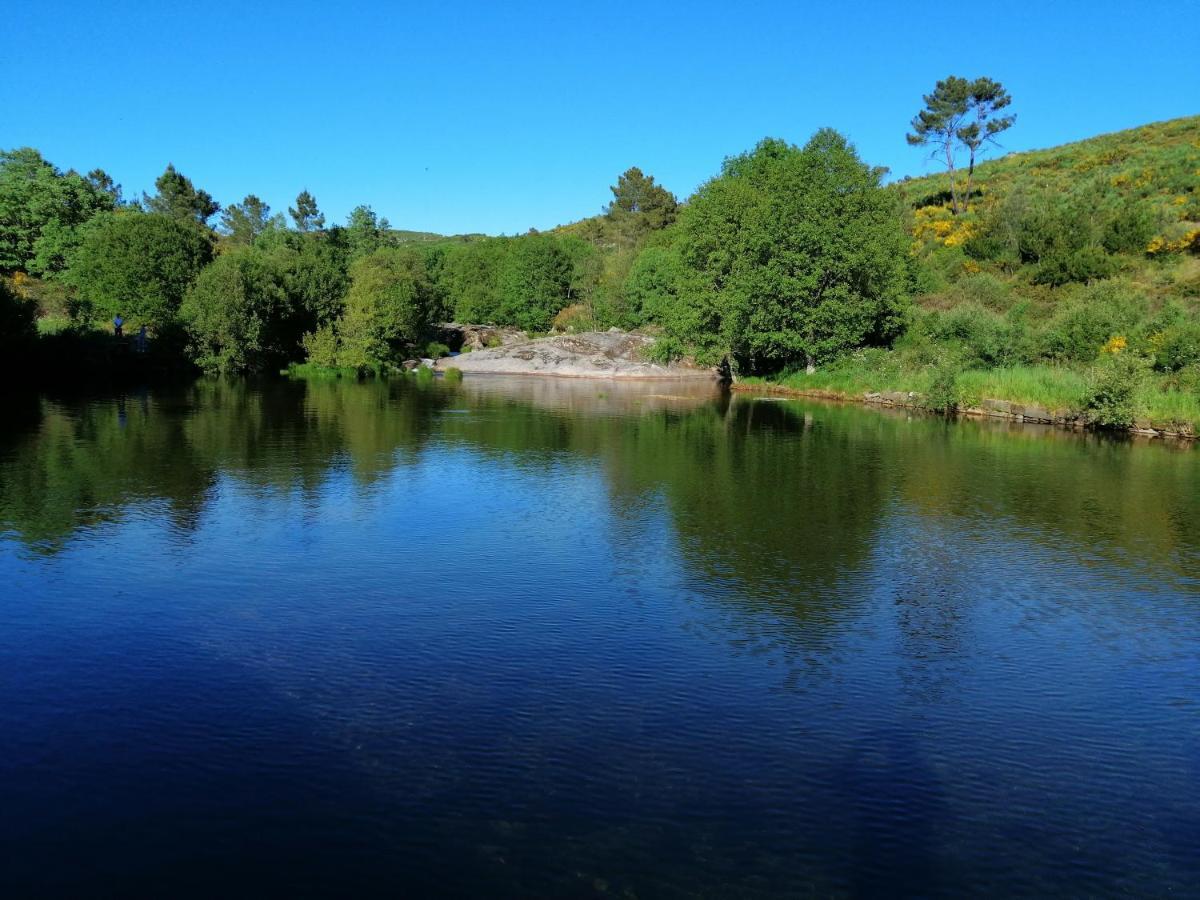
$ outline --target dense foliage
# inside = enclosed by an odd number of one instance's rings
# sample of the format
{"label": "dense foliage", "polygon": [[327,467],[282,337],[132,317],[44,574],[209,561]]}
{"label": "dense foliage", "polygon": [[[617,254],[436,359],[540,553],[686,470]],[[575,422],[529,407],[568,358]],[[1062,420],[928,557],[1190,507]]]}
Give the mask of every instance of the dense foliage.
{"label": "dense foliage", "polygon": [[726,160],[722,174],[699,189],[681,216],[679,245],[683,274],[675,302],[653,301],[667,309],[662,324],[679,345],[699,348],[710,358],[730,357],[744,371],[776,371],[791,366],[826,361],[861,345],[886,342],[898,331],[904,293],[905,241],[895,198],[880,186],[880,173],[864,165],[844,138],[830,130],[821,130],[801,149],[776,140],[763,140],[753,152]]}
{"label": "dense foliage", "polygon": [[[171,165],[157,179],[154,193],[127,204],[106,172],[62,172],[29,147],[0,154],[0,345],[38,348],[51,363],[110,365],[132,349],[130,338],[145,324],[157,349],[211,372],[270,371],[295,361],[384,372],[440,346],[439,323],[450,321],[518,327],[532,333],[617,326],[656,333],[658,354],[727,363],[738,376],[761,375],[823,390],[907,389],[939,394],[932,402],[948,410],[1003,381],[1001,396],[1076,408],[1109,425],[1140,416],[1187,423],[1200,395],[1200,118],[1181,119],[1049,150],[981,161],[985,148],[1013,124],[1011,100],[998,81],[949,78],[939,82],[912,126],[911,140],[936,150],[953,171],[887,185],[838,133],[824,129],[802,147],[771,139],[727,160],[717,175],[683,203],[636,166],[620,173],[600,214],[541,233],[499,237],[434,235],[397,230],[365,203],[332,225],[307,189],[279,216],[254,193],[225,207]],[[125,343],[114,339],[110,322],[119,314],[127,324]],[[1112,389],[1123,378],[1132,394]]]}

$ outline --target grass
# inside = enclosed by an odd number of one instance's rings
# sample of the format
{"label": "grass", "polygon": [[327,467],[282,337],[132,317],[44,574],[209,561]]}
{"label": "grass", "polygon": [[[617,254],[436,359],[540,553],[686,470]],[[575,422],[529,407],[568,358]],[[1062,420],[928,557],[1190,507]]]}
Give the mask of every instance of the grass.
{"label": "grass", "polygon": [[1087,378],[1079,372],[1061,367],[1043,366],[1017,366],[1015,367],[965,371],[958,376],[959,387],[968,397],[999,399],[1041,406],[1051,411],[1077,408],[1087,389]]}
{"label": "grass", "polygon": [[[924,394],[929,391],[936,371],[931,367],[903,366],[899,354],[882,351],[866,351],[813,373],[793,372],[773,378],[747,377],[740,380],[741,385],[758,388],[778,388],[816,396],[837,397],[860,401],[865,393],[897,391]],[[973,405],[984,399],[1002,400],[1040,406],[1051,412],[1071,413],[1081,409],[1088,391],[1089,379],[1084,372],[1060,366],[1034,365],[983,369],[970,369],[957,373],[956,384],[959,394]],[[1157,429],[1200,433],[1200,396],[1190,392],[1164,387],[1161,378],[1153,376],[1137,394],[1136,403],[1139,421],[1147,421]]]}
{"label": "grass", "polygon": [[360,374],[358,370],[352,367],[334,367],[324,366],[312,363],[293,363],[280,373],[290,378],[303,379],[335,379],[342,378],[357,379]]}

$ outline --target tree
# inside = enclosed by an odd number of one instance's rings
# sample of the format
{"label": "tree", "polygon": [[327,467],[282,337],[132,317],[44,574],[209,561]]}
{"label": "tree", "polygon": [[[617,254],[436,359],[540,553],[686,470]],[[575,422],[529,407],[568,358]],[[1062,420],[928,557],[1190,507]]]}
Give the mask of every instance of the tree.
{"label": "tree", "polygon": [[418,342],[430,321],[430,310],[436,301],[434,286],[428,276],[421,253],[405,248],[383,248],[354,262],[350,269],[351,284],[347,294],[345,313],[336,326],[341,348],[338,354],[339,365],[354,367],[371,367],[396,360],[399,355]]}
{"label": "tree", "polygon": [[[1011,98],[1000,83],[986,77],[970,80],[953,75],[936,83],[933,93],[923,96],[925,106],[911,122],[912,132],[906,135],[909,145],[931,147],[931,158],[941,158],[949,173],[952,212],[956,215],[969,203],[976,157],[985,143],[995,143],[998,134],[1011,126],[1016,118],[1012,116],[996,117],[996,113],[1010,104]],[[970,160],[966,195],[960,209],[955,152],[959,143],[968,151]]]}
{"label": "tree", "polygon": [[610,187],[614,199],[605,210],[609,218],[623,214],[639,214],[649,229],[661,229],[675,220],[678,204],[674,195],[656,183],[653,176],[647,176],[637,167],[632,167],[619,176],[617,185]]}
{"label": "tree", "polygon": [[863,164],[850,144],[836,131],[823,129],[801,149],[774,139],[763,140],[752,152],[726,160],[721,175],[704,185],[681,214],[679,248],[683,266],[676,302],[668,304],[663,324],[669,337],[714,363],[726,358],[744,371],[774,371],[799,365],[809,367],[861,345],[886,341],[898,331],[905,278],[906,241],[895,198],[881,187],[881,171]]}
{"label": "tree", "polygon": [[243,246],[252,244],[257,236],[270,226],[270,206],[255,195],[251,194],[245,197],[241,203],[227,207],[221,214],[221,227],[229,239],[230,243]]}
{"label": "tree", "polygon": [[1015,115],[997,116],[998,112],[1011,104],[1011,97],[1000,83],[984,76],[972,82],[968,104],[969,110],[975,120],[959,128],[956,133],[958,140],[967,148],[969,155],[968,177],[964,204],[969,204],[972,191],[973,178],[977,157],[984,145],[990,143],[997,143],[997,135],[1011,127],[1015,121]]}
{"label": "tree", "polygon": [[241,247],[219,257],[202,271],[185,296],[179,311],[188,333],[188,350],[195,362],[207,372],[227,374],[259,369],[269,362],[286,362],[298,352],[299,332],[286,327],[294,312],[283,275],[270,257],[253,247]]}
{"label": "tree", "polygon": [[452,245],[447,251],[442,267],[442,282],[445,300],[457,322],[487,324],[496,323],[499,298],[499,275],[511,238],[495,238],[469,243]]}
{"label": "tree", "polygon": [[288,210],[289,214],[293,220],[298,231],[305,233],[312,231],[318,231],[324,227],[325,221],[324,215],[320,213],[315,197],[306,189],[300,192],[296,199],[296,206]]}
{"label": "tree", "polygon": [[[62,174],[31,147],[0,153],[0,270],[29,272],[40,275],[54,275],[62,269],[66,258],[77,243],[77,229],[99,212],[113,209],[117,204],[119,190],[105,174],[96,169],[87,179],[72,170]],[[101,174],[107,182],[98,183],[92,177]]]}
{"label": "tree", "polygon": [[342,234],[352,258],[370,254],[384,245],[390,225],[386,218],[378,216],[369,205],[359,205],[351,211]]}
{"label": "tree", "polygon": [[209,219],[220,210],[220,206],[208,192],[196,188],[191,180],[177,171],[172,164],[168,165],[163,173],[155,181],[156,194],[152,196],[143,194],[143,202],[147,211],[183,221],[193,221],[203,226],[207,224]]}
{"label": "tree", "polygon": [[624,286],[625,298],[631,315],[637,323],[664,321],[672,317],[677,302],[682,279],[682,263],[677,252],[672,248],[654,246],[645,248],[634,261]]}
{"label": "tree", "polygon": [[568,303],[572,272],[571,260],[553,237],[546,235],[526,235],[512,241],[498,275],[498,302],[496,314],[499,323],[515,325],[530,331],[544,331],[548,329],[556,313]]}
{"label": "tree", "polygon": [[196,276],[211,257],[211,243],[204,233],[193,226],[162,214],[123,210],[98,215],[84,227],[80,245],[73,255],[65,277],[77,290],[84,309],[107,318],[120,314],[132,323],[160,328],[173,322],[184,295]]}

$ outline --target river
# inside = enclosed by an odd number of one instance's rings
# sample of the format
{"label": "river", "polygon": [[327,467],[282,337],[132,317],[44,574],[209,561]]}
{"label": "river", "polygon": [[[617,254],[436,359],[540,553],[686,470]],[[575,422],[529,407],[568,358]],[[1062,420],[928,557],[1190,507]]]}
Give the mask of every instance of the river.
{"label": "river", "polygon": [[809,402],[733,396],[706,386],[475,377],[462,382],[216,382],[85,398],[11,397],[0,443],[0,891],[4,896],[427,895],[491,897],[1196,896],[1200,881],[1200,450]]}

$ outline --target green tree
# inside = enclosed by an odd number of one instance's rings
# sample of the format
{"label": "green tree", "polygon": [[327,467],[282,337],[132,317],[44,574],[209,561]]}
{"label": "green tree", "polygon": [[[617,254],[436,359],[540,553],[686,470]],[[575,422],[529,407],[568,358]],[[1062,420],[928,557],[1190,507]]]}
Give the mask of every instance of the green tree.
{"label": "green tree", "polygon": [[556,313],[568,304],[572,273],[571,260],[553,237],[546,235],[526,235],[512,241],[499,272],[497,281],[498,299],[496,314],[499,323],[514,325],[529,331],[544,331],[548,329]]}
{"label": "green tree", "polygon": [[386,243],[390,224],[386,218],[379,217],[369,205],[359,205],[352,210],[347,219],[347,224],[342,232],[342,237],[348,248],[351,258],[355,258],[372,253]]}
{"label": "green tree", "polygon": [[284,275],[270,256],[253,247],[242,247],[220,256],[202,271],[187,293],[180,308],[180,316],[189,334],[188,350],[194,361],[207,372],[226,374],[261,369],[269,363],[284,363],[298,354],[299,330],[288,327],[294,313]]}
{"label": "green tree", "polygon": [[474,242],[451,245],[443,259],[441,281],[446,303],[456,321],[465,323],[496,324],[499,301],[499,274],[512,239],[497,238]]}
{"label": "green tree", "polygon": [[224,209],[221,214],[221,228],[232,244],[244,246],[252,244],[256,238],[270,226],[270,206],[255,195],[251,194],[245,197],[241,203],[232,205]]}
{"label": "green tree", "polygon": [[655,182],[654,177],[645,175],[638,167],[631,167],[619,176],[617,184],[610,189],[614,197],[607,210],[610,215],[621,212],[630,213],[639,213],[645,215],[653,228],[664,227],[675,219],[678,204],[674,195]]}
{"label": "green tree", "polygon": [[[999,111],[1009,106],[1012,99],[1000,83],[986,77],[970,80],[952,75],[936,83],[934,91],[924,96],[925,106],[911,122],[912,131],[905,136],[910,145],[930,147],[930,158],[941,160],[949,174],[952,212],[957,215],[969,202],[977,157],[984,145],[995,142],[998,135],[1014,123],[1015,116],[998,116]],[[959,145],[967,150],[969,157],[966,195],[959,195],[955,152]]]}
{"label": "green tree", "polygon": [[115,208],[119,198],[119,189],[102,170],[95,170],[86,178],[73,171],[61,173],[32,148],[0,152],[0,270],[25,271],[39,275],[53,275],[59,272],[78,241],[78,228],[98,213]]}
{"label": "green tree", "polygon": [[211,257],[211,241],[198,229],[166,215],[129,210],[98,215],[84,227],[81,241],[72,258],[65,278],[77,288],[83,311],[108,318],[119,313],[132,323],[161,328],[174,322],[180,303],[195,277]]}
{"label": "green tree", "polygon": [[177,171],[172,164],[168,165],[163,173],[155,181],[156,193],[152,196],[143,194],[143,202],[147,211],[183,221],[193,221],[203,226],[207,225],[209,219],[220,210],[220,206],[208,192],[196,188],[191,180]]}
{"label": "green tree", "polygon": [[339,364],[354,367],[372,367],[394,361],[419,341],[430,321],[430,309],[436,302],[435,288],[428,276],[422,255],[408,248],[383,248],[354,262],[350,269],[350,287],[346,297],[345,311],[336,328],[340,341]]}
{"label": "green tree", "polygon": [[316,199],[306,188],[297,195],[295,207],[289,207],[288,211],[295,224],[297,230],[303,233],[322,230],[325,223],[325,217],[319,210]]}
{"label": "green tree", "polygon": [[956,137],[968,151],[969,159],[967,180],[964,204],[969,204],[973,186],[973,179],[978,156],[985,145],[997,143],[997,136],[1015,123],[1015,116],[997,114],[1011,104],[1011,97],[999,82],[982,76],[971,83],[967,109],[974,120],[956,130]]}
{"label": "green tree", "polygon": [[903,297],[906,243],[896,199],[881,187],[881,171],[865,165],[848,142],[834,130],[818,131],[802,150],[775,139],[763,140],[752,152],[726,160],[721,176],[703,185],[680,217],[680,251],[684,266],[679,298],[664,324],[670,336],[715,362],[728,357],[745,371],[772,371],[804,363],[808,368],[860,345],[888,340],[898,330]]}
{"label": "green tree", "polygon": [[638,323],[659,322],[671,319],[675,314],[683,278],[682,260],[673,248],[652,246],[644,249],[634,261],[625,284],[625,294],[630,313]]}

